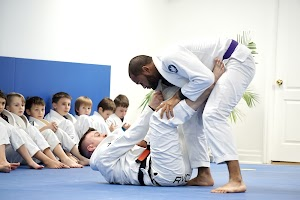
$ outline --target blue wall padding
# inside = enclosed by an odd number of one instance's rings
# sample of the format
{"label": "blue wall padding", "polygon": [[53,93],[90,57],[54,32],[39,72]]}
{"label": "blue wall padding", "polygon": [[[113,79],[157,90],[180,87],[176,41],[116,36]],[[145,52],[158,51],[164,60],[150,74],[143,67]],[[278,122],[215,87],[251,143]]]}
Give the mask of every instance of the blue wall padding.
{"label": "blue wall padding", "polygon": [[74,103],[77,97],[82,96],[87,96],[91,98],[93,102],[93,111],[96,111],[98,103],[102,98],[110,96],[110,79],[111,67],[107,65],[86,64],[54,61],[39,60],[18,58],[4,57],[0,57],[0,69],[1,73],[0,84],[0,89],[6,93],[15,92],[23,94],[25,98],[32,96],[40,96],[46,101],[46,113],[48,113],[51,107],[51,98],[53,94],[63,91],[69,93],[72,97],[71,113],[75,115],[74,108]]}

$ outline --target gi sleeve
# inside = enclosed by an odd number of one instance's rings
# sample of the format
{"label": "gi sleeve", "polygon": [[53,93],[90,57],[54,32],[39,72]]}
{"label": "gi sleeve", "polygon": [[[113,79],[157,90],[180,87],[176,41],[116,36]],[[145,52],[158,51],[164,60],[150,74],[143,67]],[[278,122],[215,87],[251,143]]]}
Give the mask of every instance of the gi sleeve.
{"label": "gi sleeve", "polygon": [[[180,46],[174,46],[171,51],[160,59],[163,63],[162,62],[163,69],[166,73],[170,73],[177,74],[177,77],[181,78],[186,79],[186,83],[181,87],[181,93],[186,97],[193,101],[194,101],[208,88],[214,83],[214,75],[210,69],[204,65],[198,57],[193,53],[184,47]],[[175,80],[171,80],[174,82]]]}

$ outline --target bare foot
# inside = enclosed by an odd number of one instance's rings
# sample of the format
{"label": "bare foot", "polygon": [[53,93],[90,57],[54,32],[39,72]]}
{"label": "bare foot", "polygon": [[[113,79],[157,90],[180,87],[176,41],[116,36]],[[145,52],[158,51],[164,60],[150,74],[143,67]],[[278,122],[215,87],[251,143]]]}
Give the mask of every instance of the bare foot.
{"label": "bare foot", "polygon": [[49,159],[50,160],[44,163],[47,168],[56,169],[66,168],[70,168],[70,167],[58,161]]}
{"label": "bare foot", "polygon": [[228,183],[223,186],[212,190],[211,192],[214,193],[238,193],[245,192],[247,188],[246,187],[246,186],[243,181],[229,181]]}
{"label": "bare foot", "polygon": [[0,172],[8,173],[12,170],[11,169],[10,163],[6,162],[4,163],[0,163]]}
{"label": "bare foot", "polygon": [[229,182],[226,184],[218,188],[212,190],[211,192],[214,193],[236,193],[245,192],[247,188],[242,179],[240,168],[238,160],[229,160],[231,161],[226,161],[229,173]]}
{"label": "bare foot", "polygon": [[29,163],[26,164],[31,168],[34,169],[42,169],[45,167],[42,165],[40,165],[33,161]]}
{"label": "bare foot", "polygon": [[62,160],[60,161],[71,168],[80,168],[84,167],[80,164],[79,164],[73,160],[68,157],[67,156],[65,160]]}
{"label": "bare foot", "polygon": [[214,184],[214,182],[210,172],[210,168],[206,167],[201,167],[199,168],[198,169],[198,173],[196,177],[188,181],[187,185],[194,186],[213,186]]}
{"label": "bare foot", "polygon": [[79,161],[76,157],[69,153],[70,154],[67,154],[70,159],[77,163],[79,163]]}
{"label": "bare foot", "polygon": [[85,158],[84,158],[80,160],[79,159],[79,164],[80,164],[84,166],[88,166],[89,164],[89,159]]}
{"label": "bare foot", "polygon": [[20,163],[10,163],[11,170],[14,170],[20,166]]}

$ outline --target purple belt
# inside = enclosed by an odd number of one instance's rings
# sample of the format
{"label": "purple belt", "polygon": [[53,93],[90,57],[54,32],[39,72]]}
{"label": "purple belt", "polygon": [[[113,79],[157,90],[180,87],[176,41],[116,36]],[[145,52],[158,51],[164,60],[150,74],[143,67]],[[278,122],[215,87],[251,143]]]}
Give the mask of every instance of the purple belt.
{"label": "purple belt", "polygon": [[225,59],[227,59],[231,56],[238,44],[238,42],[234,40],[232,40],[228,48],[223,57],[223,61]]}

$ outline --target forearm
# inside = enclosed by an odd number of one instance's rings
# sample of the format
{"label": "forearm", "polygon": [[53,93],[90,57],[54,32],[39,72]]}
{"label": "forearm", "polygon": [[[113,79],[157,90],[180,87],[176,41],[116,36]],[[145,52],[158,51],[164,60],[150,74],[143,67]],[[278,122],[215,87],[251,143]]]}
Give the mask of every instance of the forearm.
{"label": "forearm", "polygon": [[206,103],[205,102],[208,98],[213,89],[215,84],[212,84],[211,86],[202,93],[203,94],[199,96],[196,101],[192,101],[189,99],[187,99],[185,100],[188,106],[189,105],[192,109],[197,110],[202,104]]}

